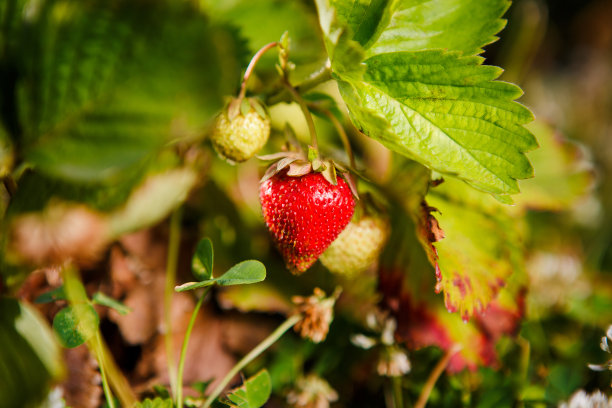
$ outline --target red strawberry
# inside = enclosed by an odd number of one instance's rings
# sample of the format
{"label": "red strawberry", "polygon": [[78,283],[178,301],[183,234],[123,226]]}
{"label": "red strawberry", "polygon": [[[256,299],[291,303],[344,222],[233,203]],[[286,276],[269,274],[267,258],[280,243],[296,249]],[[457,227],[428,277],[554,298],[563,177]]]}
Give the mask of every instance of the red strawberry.
{"label": "red strawberry", "polygon": [[351,220],[355,204],[351,189],[344,179],[338,177],[336,186],[329,182],[322,173],[312,172],[296,177],[287,175],[287,171],[281,171],[263,182],[260,189],[260,198],[264,218],[274,240],[285,260],[288,269],[293,273],[298,274],[306,271],[338,236]]}

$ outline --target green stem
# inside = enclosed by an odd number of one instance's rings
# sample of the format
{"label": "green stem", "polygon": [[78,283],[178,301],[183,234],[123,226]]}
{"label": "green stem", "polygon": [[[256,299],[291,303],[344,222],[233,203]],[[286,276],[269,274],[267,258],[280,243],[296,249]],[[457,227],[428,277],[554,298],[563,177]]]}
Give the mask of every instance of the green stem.
{"label": "green stem", "polygon": [[[108,350],[98,329],[96,336],[92,341],[88,341],[87,345],[91,351],[97,358],[100,368],[104,371],[102,375],[106,377],[108,383],[114,390],[122,406],[127,407],[131,407],[136,403],[136,399],[130,387],[129,383],[121,371],[117,366],[109,350]],[[66,265],[63,269],[64,286],[68,300],[70,304],[90,302],[88,298],[77,271],[72,265]]]}
{"label": "green stem", "polygon": [[304,317],[300,315],[295,315],[290,317],[249,353],[240,360],[227,374],[207,399],[202,408],[208,408],[222,392],[236,374],[273,344],[288,330]]}
{"label": "green stem", "polygon": [[176,396],[177,388],[177,375],[176,368],[174,364],[174,351],[172,333],[172,318],[171,313],[172,301],[176,279],[177,267],[180,243],[181,223],[181,209],[179,208],[172,213],[170,220],[170,227],[168,248],[166,270],[166,278],[164,292],[164,317],[165,331],[165,342],[168,371],[172,393]]}
{"label": "green stem", "polygon": [[342,125],[338,119],[334,116],[332,112],[326,109],[318,109],[328,117],[336,129],[338,133],[345,150],[347,153],[349,159],[349,163],[352,168],[356,169],[355,159],[353,153],[348,136]]}
{"label": "green stem", "polygon": [[447,366],[451,358],[461,349],[461,345],[455,343],[445,354],[441,360],[437,364],[432,371],[425,384],[422,389],[417,402],[413,408],[424,408],[433,389],[438,379],[444,370]]}
{"label": "green stem", "polygon": [[401,378],[400,376],[396,376],[391,379],[393,388],[393,396],[394,404],[395,408],[403,408],[403,394],[401,382]]}
{"label": "green stem", "polygon": [[299,92],[290,84],[286,78],[283,78],[283,84],[293,97],[294,101],[298,103],[302,111],[308,126],[311,139],[311,145],[315,152],[317,157],[319,157],[319,153],[318,146],[317,137],[313,119],[311,114],[305,101],[301,96]]}
{"label": "green stem", "polygon": [[247,82],[251,75],[257,63],[264,53],[273,48],[278,46],[278,42],[271,42],[262,47],[253,57],[248,65],[244,75],[243,80],[238,98],[238,100],[242,100],[246,94],[246,90]]}
{"label": "green stem", "polygon": [[181,351],[178,369],[176,403],[177,408],[183,408],[183,397],[182,393],[183,387],[183,374],[186,356],[187,349],[189,340],[197,315],[200,309],[204,299],[211,287],[205,289],[204,293],[202,295],[198,300],[194,309],[192,313],[191,318],[186,331],[182,346]]}
{"label": "green stem", "polygon": [[95,335],[96,347],[96,355],[98,362],[99,368],[101,375],[104,394],[109,408],[115,408],[115,404],[114,399],[109,386],[106,374],[104,357],[100,333],[98,329]]}
{"label": "green stem", "polygon": [[[305,80],[296,86],[294,87],[300,94],[308,91],[319,85],[332,79],[332,72],[330,64],[326,63],[320,70],[313,73]],[[267,105],[271,106],[283,102],[290,102],[292,98],[289,90],[283,88],[283,90],[272,95],[267,98]]]}

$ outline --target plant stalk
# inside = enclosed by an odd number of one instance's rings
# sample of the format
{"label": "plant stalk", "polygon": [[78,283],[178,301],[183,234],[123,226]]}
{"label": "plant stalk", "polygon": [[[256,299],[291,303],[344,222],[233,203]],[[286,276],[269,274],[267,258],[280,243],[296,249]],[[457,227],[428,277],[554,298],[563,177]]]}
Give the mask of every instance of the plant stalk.
{"label": "plant stalk", "polygon": [[248,65],[244,75],[243,80],[238,98],[238,100],[242,100],[245,97],[246,93],[247,82],[260,58],[269,50],[277,46],[278,46],[278,42],[271,42],[262,47],[253,57]]}
{"label": "plant stalk", "polygon": [[236,374],[273,344],[288,330],[304,317],[300,315],[293,315],[284,322],[272,333],[243,358],[230,370],[204,403],[203,408],[208,408],[222,392]]}
{"label": "plant stalk", "polygon": [[283,84],[293,97],[294,101],[298,103],[302,111],[308,126],[309,131],[311,140],[311,145],[315,152],[317,157],[320,157],[318,147],[317,137],[313,119],[311,114],[305,101],[301,96],[299,92],[290,84],[286,78],[283,78]]}
{"label": "plant stalk", "polygon": [[401,382],[401,376],[396,376],[391,379],[392,383],[393,391],[393,396],[394,404],[395,408],[403,408],[403,394]]}
{"label": "plant stalk", "polygon": [[[332,72],[330,64],[328,60],[325,65],[319,70],[310,75],[307,79],[294,87],[300,93],[304,93],[314,88],[319,85],[332,79]],[[292,98],[289,90],[284,89],[268,97],[266,102],[270,106],[282,102],[290,102]]]}
{"label": "plant stalk", "polygon": [[447,366],[450,360],[455,354],[461,350],[462,346],[458,344],[454,344],[445,354],[441,360],[439,361],[430,374],[420,394],[416,404],[415,404],[414,408],[424,408],[433,389],[438,379],[444,370]]}
{"label": "plant stalk", "polygon": [[356,169],[355,159],[353,153],[348,136],[342,125],[338,119],[334,116],[332,112],[326,109],[319,109],[319,111],[326,115],[330,120],[336,129],[338,133],[345,150],[348,156],[350,166],[354,169]]}
{"label": "plant stalk", "polygon": [[96,355],[98,362],[100,372],[101,376],[104,394],[109,408],[115,408],[115,404],[114,399],[109,386],[106,374],[104,357],[102,349],[101,336],[99,330],[95,333],[96,348]]}
{"label": "plant stalk", "polygon": [[177,395],[177,373],[174,361],[174,351],[172,333],[172,318],[171,313],[172,301],[176,279],[179,250],[180,245],[181,223],[182,214],[180,207],[172,213],[170,220],[170,227],[167,257],[166,272],[166,278],[164,292],[164,307],[165,343],[168,371],[171,389],[173,395]]}
{"label": "plant stalk", "polygon": [[[87,343],[89,348],[95,355],[98,361],[102,375],[110,385],[108,392],[110,394],[110,386],[114,389],[117,396],[123,407],[131,407],[136,403],[136,399],[128,382],[121,371],[117,366],[110,352],[107,348],[98,328],[95,340]],[[64,286],[68,300],[72,304],[79,302],[89,302],[88,298],[77,272],[72,265],[66,265],[63,269]]]}
{"label": "plant stalk", "polygon": [[202,305],[204,300],[210,289],[210,287],[207,287],[200,298],[199,298],[193,311],[184,338],[182,346],[181,351],[178,369],[177,383],[176,404],[177,408],[182,408],[183,404],[183,397],[182,393],[183,389],[183,374],[189,339],[199,311]]}

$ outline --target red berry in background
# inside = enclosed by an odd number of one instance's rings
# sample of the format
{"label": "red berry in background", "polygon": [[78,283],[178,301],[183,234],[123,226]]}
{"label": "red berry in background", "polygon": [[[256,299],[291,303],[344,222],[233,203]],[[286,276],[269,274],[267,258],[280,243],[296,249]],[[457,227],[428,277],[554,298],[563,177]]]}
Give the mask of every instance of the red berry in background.
{"label": "red berry in background", "polygon": [[313,172],[297,177],[289,176],[283,171],[264,181],[260,188],[260,199],[264,218],[274,240],[282,255],[289,270],[296,274],[306,271],[345,228],[352,218],[355,202],[350,188],[344,179],[338,177],[336,186],[329,182],[321,173]]}

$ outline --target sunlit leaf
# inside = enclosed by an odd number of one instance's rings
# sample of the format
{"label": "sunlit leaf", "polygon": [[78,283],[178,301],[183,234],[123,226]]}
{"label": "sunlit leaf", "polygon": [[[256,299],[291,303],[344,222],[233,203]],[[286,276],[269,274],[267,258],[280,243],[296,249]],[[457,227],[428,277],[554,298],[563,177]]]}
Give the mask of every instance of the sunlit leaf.
{"label": "sunlit leaf", "polygon": [[[419,162],[431,169],[461,178],[476,188],[496,195],[506,201],[505,195],[518,193],[517,179],[532,177],[533,171],[524,153],[537,147],[535,139],[522,125],[534,119],[531,111],[513,101],[523,94],[517,86],[496,80],[502,69],[482,65],[483,59],[472,55],[479,52],[481,46],[493,40],[493,35],[504,26],[499,17],[509,4],[504,0],[490,2],[474,14],[467,3],[450,8],[447,1],[424,2],[416,4],[407,1],[359,3],[348,0],[337,0],[331,6],[323,0],[317,3],[326,46],[342,96],[346,103],[352,120],[359,129],[392,150]],[[469,26],[472,40],[466,44],[457,38],[456,30]],[[420,42],[414,32],[433,26],[437,28],[434,35],[429,31],[424,31]]]}
{"label": "sunlit leaf", "polygon": [[435,209],[428,212],[422,217],[434,217],[444,234],[444,238],[425,246],[428,251],[431,262],[435,265],[437,279],[436,292],[443,292],[446,306],[449,311],[458,312],[465,319],[477,312],[484,311],[505,285],[512,274],[523,269],[521,240],[517,220],[507,214],[504,207],[495,203],[491,197],[476,192],[480,197],[483,204],[465,200],[470,194],[462,194],[468,187],[456,180],[448,180],[439,186],[431,190],[426,199],[428,206]]}

